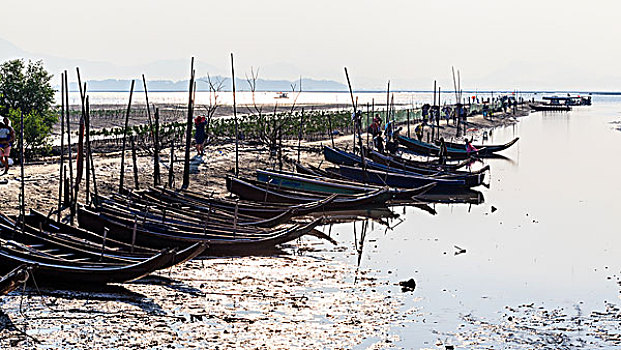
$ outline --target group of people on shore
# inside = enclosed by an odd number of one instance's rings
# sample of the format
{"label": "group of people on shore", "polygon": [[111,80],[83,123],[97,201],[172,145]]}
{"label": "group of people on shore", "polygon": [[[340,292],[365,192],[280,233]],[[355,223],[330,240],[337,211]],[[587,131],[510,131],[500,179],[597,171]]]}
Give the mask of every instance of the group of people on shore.
{"label": "group of people on shore", "polygon": [[[373,123],[367,128],[367,132],[372,136],[374,147],[380,152],[384,152],[384,143],[387,150],[391,152],[396,151],[397,145],[397,139],[402,128],[402,127],[396,128],[394,121],[388,121],[382,129],[382,119],[376,114],[373,119]],[[383,135],[386,139],[384,141]]]}

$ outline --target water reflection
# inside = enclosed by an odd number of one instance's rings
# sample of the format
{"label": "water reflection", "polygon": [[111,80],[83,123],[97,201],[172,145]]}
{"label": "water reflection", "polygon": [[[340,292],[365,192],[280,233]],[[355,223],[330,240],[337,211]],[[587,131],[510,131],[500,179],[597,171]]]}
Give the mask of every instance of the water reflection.
{"label": "water reflection", "polygon": [[[401,338],[394,346],[408,348],[433,348],[439,338],[458,347],[494,347],[529,348],[542,346],[541,339],[560,337],[562,347],[589,341],[597,347],[618,348],[618,311],[619,287],[617,280],[620,271],[621,237],[618,233],[618,214],[621,210],[621,184],[618,180],[620,163],[611,158],[615,149],[621,149],[621,136],[609,123],[619,120],[621,101],[595,101],[594,107],[577,108],[566,114],[534,114],[520,119],[516,125],[495,129],[486,142],[495,144],[520,136],[517,146],[503,152],[504,157],[484,160],[491,166],[489,189],[482,187],[459,198],[443,198],[429,204],[438,215],[431,215],[411,207],[393,207],[404,221],[388,232],[385,227],[369,226],[364,236],[366,242],[373,241],[374,249],[368,249],[360,239],[352,247],[356,263],[362,268],[377,269],[390,279],[391,285],[413,277],[417,284],[413,298],[404,298],[404,313],[411,323],[404,328],[394,329]],[[352,234],[353,225],[334,226],[347,237]],[[584,329],[589,335],[562,329]],[[598,323],[607,330],[595,334]],[[578,315],[571,312],[577,305],[582,309]],[[355,234],[360,238],[361,228],[359,222]],[[406,310],[419,310],[407,315]]]}

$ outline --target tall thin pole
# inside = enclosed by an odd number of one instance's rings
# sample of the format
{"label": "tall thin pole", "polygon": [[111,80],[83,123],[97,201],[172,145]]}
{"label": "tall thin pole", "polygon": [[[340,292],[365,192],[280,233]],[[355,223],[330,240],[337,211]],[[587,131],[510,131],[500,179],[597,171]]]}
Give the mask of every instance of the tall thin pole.
{"label": "tall thin pole", "polygon": [[[386,126],[389,122],[390,98],[390,80],[389,80],[387,85],[386,106],[386,119],[385,124]],[[385,145],[389,144],[388,143],[388,135],[385,135]],[[394,128],[394,125],[391,126]],[[385,130],[388,131],[388,129]]]}
{"label": "tall thin pole", "polygon": [[[354,108],[355,124],[359,124],[357,113],[357,105],[355,102],[353,94],[353,89],[352,89],[347,69],[345,66],[344,69],[349,89],[353,107]],[[361,158],[363,167],[366,168],[366,163],[364,155],[364,152],[362,152],[362,142],[360,132],[360,128],[358,128],[358,141],[361,152]],[[356,132],[355,128],[353,132]]]}
{"label": "tall thin pole", "polygon": [[138,172],[137,157],[135,141],[135,137],[133,134],[130,139],[131,140],[132,154],[132,161],[133,167],[134,181],[135,189],[138,190],[139,188],[139,179]]}
{"label": "tall thin pole", "polygon": [[159,140],[159,107],[155,111],[155,119],[154,142],[154,175],[153,180],[154,186],[160,185],[161,181],[160,177],[159,154],[159,145],[160,147]]}
{"label": "tall thin pole", "polygon": [[412,137],[410,135],[410,109],[408,109],[407,112],[407,132],[408,138]]}
{"label": "tall thin pole", "polygon": [[146,79],[144,74],[142,74],[143,86],[145,95],[145,99],[147,108],[147,114],[149,126],[149,135],[151,138],[152,141],[153,139],[153,127],[149,102],[148,96],[148,92],[147,88]]}
{"label": "tall thin pole", "polygon": [[440,117],[441,113],[440,111],[441,101],[440,96],[441,91],[441,87],[438,87],[438,114],[436,119],[436,123],[438,128],[438,139],[440,136]]}
{"label": "tall thin pole", "polygon": [[171,138],[170,153],[169,167],[168,178],[168,187],[172,189],[174,185],[174,168],[173,170],[174,162],[174,149],[175,137]]}
{"label": "tall thin pole", "polygon": [[182,188],[189,188],[190,158],[190,148],[192,131],[193,111],[193,92],[195,87],[194,82],[195,75],[194,64],[194,57],[192,57],[191,60],[190,78],[189,87],[188,108],[186,124],[185,156],[184,157],[184,168],[182,184]]}
{"label": "tall thin pole", "polygon": [[[77,162],[76,169],[77,170],[75,186],[75,196],[73,204],[74,208],[77,206],[77,202],[79,194],[79,186],[83,176],[84,170],[84,155],[85,151],[84,146],[84,137],[86,125],[85,99],[85,95],[86,85],[82,88],[81,78],[80,74],[79,67],[76,67],[77,76],[80,95],[81,101],[81,109],[82,113],[80,119],[78,146]],[[87,168],[87,190],[88,188],[88,178],[89,174]],[[86,198],[88,202],[88,194]],[[88,160],[87,165],[88,167]]]}
{"label": "tall thin pole", "polygon": [[389,122],[389,118],[390,100],[390,79],[387,84],[387,88],[386,109],[386,121],[384,122],[388,123]]}
{"label": "tall thin pole", "polygon": [[134,87],[135,82],[132,78],[130,89],[130,93],[125,119],[123,134],[122,150],[121,157],[121,164],[119,184],[119,193],[123,193],[124,183],[124,178],[125,160],[126,142],[128,126],[128,122],[131,111],[131,106]]}
{"label": "tall thin pole", "polygon": [[60,154],[59,177],[58,205],[57,212],[57,221],[60,221],[61,217],[61,210],[62,206],[61,204],[63,191],[62,190],[64,184],[63,177],[64,155],[64,129],[65,107],[65,94],[64,77],[64,73],[61,73],[61,134],[60,132],[61,139]]}
{"label": "tall thin pole", "polygon": [[298,138],[298,142],[297,159],[298,164],[300,161],[301,144],[302,132],[304,117],[304,108],[301,109],[300,121]]}
{"label": "tall thin pole", "polygon": [[[368,129],[370,125],[370,107],[368,102],[367,101],[366,108],[367,106],[366,126],[367,128]],[[368,130],[367,130],[366,135],[366,146],[369,147],[369,135]]]}
{"label": "tall thin pole", "polygon": [[25,181],[24,176],[25,178],[24,171],[24,121],[23,110],[20,115],[20,169],[21,167],[20,174],[21,178],[20,189],[20,215],[21,229],[22,235],[24,232],[25,210]]}
{"label": "tall thin pole", "polygon": [[89,98],[90,97],[86,96],[85,105],[85,156],[86,165],[85,169],[86,173],[86,182],[85,180],[86,188],[86,205],[90,204],[90,175],[91,177],[90,171],[92,166],[91,161],[92,158],[90,152],[90,122],[89,115],[87,111],[89,107]]}
{"label": "tall thin pole", "polygon": [[235,126],[235,176],[238,177],[239,173],[239,161],[238,138],[238,123],[236,107],[236,94],[235,81],[234,62],[233,53],[231,53],[231,59],[232,81],[233,105],[234,116]]}
{"label": "tall thin pole", "polygon": [[[90,169],[92,178],[93,186],[93,192],[96,199],[99,199],[96,180],[95,167],[90,140],[90,136],[87,140],[88,155],[90,163]],[[86,104],[87,127],[87,133],[91,134],[90,133],[90,105],[88,96],[87,95]]]}
{"label": "tall thin pole", "polygon": [[64,72],[65,98],[66,117],[67,127],[67,139],[69,163],[69,190],[68,188],[69,196],[70,216],[70,221],[72,225],[74,222],[75,211],[73,206],[74,198],[73,176],[72,155],[71,135],[70,126],[70,117],[69,94],[68,75],[66,69]]}
{"label": "tall thin pole", "polygon": [[[327,114],[329,129],[330,135],[332,147],[334,148],[335,147],[333,135],[333,132],[331,118],[331,114],[329,113]],[[323,114],[324,114],[323,110],[322,113]]]}

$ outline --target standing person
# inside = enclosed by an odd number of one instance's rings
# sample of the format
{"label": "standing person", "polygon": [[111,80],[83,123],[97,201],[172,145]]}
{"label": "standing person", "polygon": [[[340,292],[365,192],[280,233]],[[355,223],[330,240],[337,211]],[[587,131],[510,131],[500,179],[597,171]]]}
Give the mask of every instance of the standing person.
{"label": "standing person", "polygon": [[11,127],[10,120],[5,116],[2,121],[0,125],[0,161],[5,169],[3,175],[8,173],[9,167],[9,160],[10,152],[12,144],[15,139],[15,130]]}
{"label": "standing person", "polygon": [[419,123],[416,127],[415,129],[415,133],[419,141],[421,141],[423,136],[423,123]]}
{"label": "standing person", "polygon": [[197,116],[194,121],[196,129],[195,136],[195,145],[197,152],[200,156],[204,155],[205,130],[205,126],[207,122],[205,116]]}
{"label": "standing person", "polygon": [[439,161],[441,165],[445,165],[446,163],[446,159],[448,151],[444,140],[442,136],[440,139],[439,151],[438,155],[439,157]]}
{"label": "standing person", "polygon": [[470,155],[470,153],[474,153],[478,152],[478,149],[472,145],[471,140],[469,140],[466,136],[465,141],[465,148],[468,154]]}
{"label": "standing person", "polygon": [[378,116],[374,116],[373,123],[368,127],[367,132],[371,134],[375,147],[378,151],[383,152],[383,141],[381,135],[382,134],[381,127],[381,120]]}

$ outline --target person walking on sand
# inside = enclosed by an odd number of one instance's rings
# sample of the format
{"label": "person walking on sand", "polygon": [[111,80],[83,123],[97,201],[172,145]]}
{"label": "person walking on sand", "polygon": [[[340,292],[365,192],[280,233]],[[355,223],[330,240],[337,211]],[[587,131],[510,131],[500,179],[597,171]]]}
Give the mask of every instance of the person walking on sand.
{"label": "person walking on sand", "polygon": [[205,126],[207,122],[205,116],[197,116],[195,119],[195,125],[196,129],[195,136],[195,145],[198,155],[203,156],[204,154],[205,131]]}
{"label": "person walking on sand", "polygon": [[0,124],[0,161],[5,169],[3,175],[8,173],[9,167],[9,158],[12,144],[15,138],[15,133],[13,128],[11,127],[10,120],[5,116]]}

